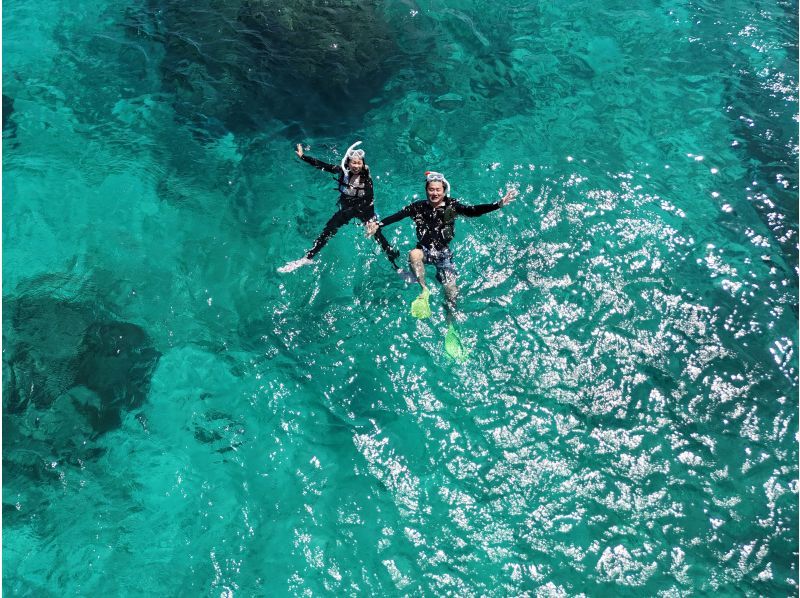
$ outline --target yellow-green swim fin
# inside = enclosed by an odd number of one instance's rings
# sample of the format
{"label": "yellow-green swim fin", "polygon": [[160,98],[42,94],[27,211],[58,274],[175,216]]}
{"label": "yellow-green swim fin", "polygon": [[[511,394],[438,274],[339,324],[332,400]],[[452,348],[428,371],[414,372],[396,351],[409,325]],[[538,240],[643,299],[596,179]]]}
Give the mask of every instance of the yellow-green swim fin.
{"label": "yellow-green swim fin", "polygon": [[466,361],[471,351],[465,347],[456,328],[451,324],[450,324],[447,331],[444,342],[446,354],[457,362],[462,363]]}
{"label": "yellow-green swim fin", "polygon": [[432,314],[429,302],[430,292],[428,289],[424,289],[422,293],[411,303],[411,315],[417,318],[423,319],[431,316]]}

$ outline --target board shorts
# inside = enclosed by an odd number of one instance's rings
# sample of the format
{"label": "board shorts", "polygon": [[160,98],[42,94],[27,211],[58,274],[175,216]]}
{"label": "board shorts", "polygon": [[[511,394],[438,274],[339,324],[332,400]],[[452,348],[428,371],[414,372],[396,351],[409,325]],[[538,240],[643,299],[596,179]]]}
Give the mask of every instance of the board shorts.
{"label": "board shorts", "polygon": [[424,257],[424,263],[436,266],[436,277],[439,282],[444,285],[449,283],[454,284],[457,277],[457,271],[454,264],[452,251],[447,248],[440,250],[422,247]]}

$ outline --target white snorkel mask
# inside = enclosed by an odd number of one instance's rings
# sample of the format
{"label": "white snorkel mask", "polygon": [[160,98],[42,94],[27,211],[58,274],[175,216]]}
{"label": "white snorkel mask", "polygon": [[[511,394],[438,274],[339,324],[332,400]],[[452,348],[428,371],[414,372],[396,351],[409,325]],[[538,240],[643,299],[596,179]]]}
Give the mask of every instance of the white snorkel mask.
{"label": "white snorkel mask", "polygon": [[451,197],[451,188],[449,183],[442,173],[431,171],[425,171],[426,181],[426,187],[428,182],[442,182],[444,186],[445,197]]}
{"label": "white snorkel mask", "polygon": [[341,161],[341,167],[344,171],[349,173],[349,169],[345,165],[346,161],[350,158],[359,158],[364,161],[365,153],[363,149],[354,149],[362,143],[361,141],[357,141],[348,148],[343,157]]}

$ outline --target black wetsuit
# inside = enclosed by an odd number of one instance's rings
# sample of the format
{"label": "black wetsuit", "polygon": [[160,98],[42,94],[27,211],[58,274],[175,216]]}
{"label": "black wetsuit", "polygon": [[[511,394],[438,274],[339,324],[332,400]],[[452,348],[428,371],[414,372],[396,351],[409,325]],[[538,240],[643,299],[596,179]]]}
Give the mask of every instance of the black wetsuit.
{"label": "black wetsuit", "polygon": [[[339,205],[339,210],[330,218],[322,232],[306,255],[307,259],[312,259],[336,233],[340,227],[349,222],[354,218],[358,218],[363,224],[375,218],[373,182],[366,166],[359,175],[351,175],[338,165],[333,165],[303,154],[300,159],[319,169],[334,174],[338,175]],[[383,234],[380,231],[374,236],[393,265],[397,269],[395,261],[399,254],[397,250],[393,249]]]}
{"label": "black wetsuit", "polygon": [[446,197],[439,207],[434,208],[429,200],[418,201],[411,204],[382,220],[381,226],[392,224],[408,217],[412,218],[415,224],[418,241],[417,248],[428,251],[439,253],[449,250],[449,244],[455,236],[455,220],[458,215],[470,217],[479,216],[501,208],[501,204],[497,202],[488,204],[468,205],[461,204],[458,200]]}

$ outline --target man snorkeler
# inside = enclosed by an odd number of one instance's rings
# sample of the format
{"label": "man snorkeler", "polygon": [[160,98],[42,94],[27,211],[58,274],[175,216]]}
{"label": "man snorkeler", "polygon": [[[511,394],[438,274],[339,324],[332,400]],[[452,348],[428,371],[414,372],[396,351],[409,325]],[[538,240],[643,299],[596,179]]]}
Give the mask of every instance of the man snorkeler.
{"label": "man snorkeler", "polygon": [[[457,216],[476,217],[500,209],[515,199],[518,191],[512,187],[498,202],[475,205],[464,205],[458,200],[450,197],[450,184],[440,172],[426,172],[425,188],[427,199],[415,202],[379,222],[374,220],[366,224],[367,235],[380,234],[382,227],[395,223],[407,217],[411,218],[416,225],[417,245],[409,254],[409,264],[422,290],[420,297],[426,305],[430,293],[425,280],[425,264],[435,265],[437,278],[444,288],[446,299],[445,305],[448,312],[448,320],[454,318],[458,293],[456,282],[457,274],[449,245],[455,235],[455,221]],[[426,312],[416,317],[425,317],[430,314],[429,308]]]}

